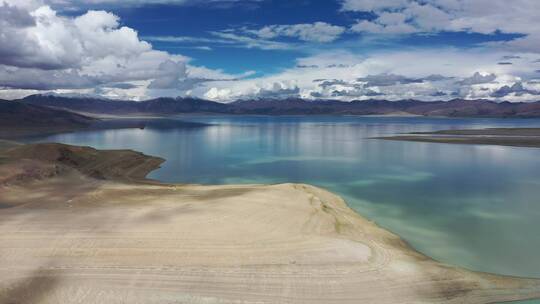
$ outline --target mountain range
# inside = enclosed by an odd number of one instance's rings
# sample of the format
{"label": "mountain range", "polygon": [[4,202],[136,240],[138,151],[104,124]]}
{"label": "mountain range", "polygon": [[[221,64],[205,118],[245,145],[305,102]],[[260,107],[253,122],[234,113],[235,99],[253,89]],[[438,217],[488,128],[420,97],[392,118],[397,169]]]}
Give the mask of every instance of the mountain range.
{"label": "mountain range", "polygon": [[540,117],[540,102],[517,103],[505,102],[496,102],[482,99],[474,100],[455,99],[448,101],[439,101],[427,102],[411,99],[395,101],[370,99],[347,102],[333,100],[273,99],[242,100],[226,104],[207,100],[192,98],[160,98],[137,102],[131,101],[83,97],[66,97],[54,95],[32,95],[16,101],[22,104],[55,108],[88,114],[139,115],[170,115],[188,113],[269,115],[411,115],[457,117]]}

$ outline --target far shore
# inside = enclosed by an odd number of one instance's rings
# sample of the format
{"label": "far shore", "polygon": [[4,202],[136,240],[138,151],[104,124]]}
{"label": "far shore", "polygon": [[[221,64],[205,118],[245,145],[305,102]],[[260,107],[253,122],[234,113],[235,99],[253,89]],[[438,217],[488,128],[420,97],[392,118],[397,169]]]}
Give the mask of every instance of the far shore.
{"label": "far shore", "polygon": [[448,130],[432,132],[419,132],[387,137],[380,137],[375,139],[399,141],[405,141],[454,144],[494,145],[519,147],[540,148],[540,128],[493,128],[489,129]]}
{"label": "far shore", "polygon": [[174,125],[166,123],[171,119],[175,117],[159,116],[110,116],[96,117],[97,119],[92,123],[85,125],[61,125],[48,127],[38,126],[23,126],[19,125],[13,126],[7,126],[0,128],[0,139],[9,140],[14,140],[39,136],[43,136],[66,133],[95,131],[100,130],[138,129],[144,129],[150,125],[153,125],[153,120],[155,120],[157,125],[161,128],[178,127],[192,128],[209,126],[209,124],[195,122],[181,121],[175,121]]}

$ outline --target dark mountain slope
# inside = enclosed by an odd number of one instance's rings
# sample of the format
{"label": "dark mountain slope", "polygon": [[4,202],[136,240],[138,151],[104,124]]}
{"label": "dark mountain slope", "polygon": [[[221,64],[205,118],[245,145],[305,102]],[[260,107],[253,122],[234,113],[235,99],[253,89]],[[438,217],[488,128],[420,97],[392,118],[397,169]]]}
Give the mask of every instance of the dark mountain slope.
{"label": "dark mountain slope", "polygon": [[189,98],[159,98],[141,102],[103,99],[77,97],[73,98],[50,95],[32,95],[20,100],[22,103],[53,107],[66,109],[74,111],[98,114],[165,114],[188,113],[202,113],[206,112],[215,113],[221,113],[225,112],[229,105],[205,100]]}
{"label": "dark mountain slope", "polygon": [[20,103],[22,102],[0,100],[0,138],[10,138],[38,133],[44,133],[75,130],[85,128],[95,122],[95,119],[78,114],[63,110],[28,104]]}
{"label": "dark mountain slope", "polygon": [[41,95],[31,95],[20,100],[21,101],[26,104],[30,104],[44,106],[60,108],[81,112],[108,114],[117,114],[134,113],[138,112],[138,108],[137,103],[130,101],[123,101],[92,98],[76,98],[48,95]]}
{"label": "dark mountain slope", "polygon": [[93,122],[94,119],[86,116],[64,110],[56,109],[13,101],[0,100],[0,126],[5,127],[7,126],[22,125],[29,127],[34,126],[46,126],[50,127],[57,126],[85,126]]}
{"label": "dark mountain slope", "polygon": [[348,102],[332,100],[275,99],[242,100],[227,104],[192,98],[160,98],[139,102],[84,98],[70,98],[54,96],[33,95],[19,101],[26,104],[49,106],[66,109],[78,112],[127,115],[132,114],[148,114],[171,115],[183,113],[249,114],[266,115],[375,115],[406,114],[428,116],[466,117],[540,117],[540,102],[525,103],[495,102],[487,100],[469,100],[457,99],[446,101],[425,102],[416,100],[402,100],[398,101],[378,100],[359,100]]}

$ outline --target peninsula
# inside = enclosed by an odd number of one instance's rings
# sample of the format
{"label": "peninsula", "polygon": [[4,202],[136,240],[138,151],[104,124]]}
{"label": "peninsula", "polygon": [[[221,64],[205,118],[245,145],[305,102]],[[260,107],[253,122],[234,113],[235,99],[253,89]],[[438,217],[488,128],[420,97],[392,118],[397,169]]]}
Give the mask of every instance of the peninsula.
{"label": "peninsula", "polygon": [[492,145],[540,148],[540,128],[489,128],[487,129],[448,130],[429,132],[418,132],[394,136],[384,137],[378,139],[404,141],[427,142],[438,143],[461,144]]}

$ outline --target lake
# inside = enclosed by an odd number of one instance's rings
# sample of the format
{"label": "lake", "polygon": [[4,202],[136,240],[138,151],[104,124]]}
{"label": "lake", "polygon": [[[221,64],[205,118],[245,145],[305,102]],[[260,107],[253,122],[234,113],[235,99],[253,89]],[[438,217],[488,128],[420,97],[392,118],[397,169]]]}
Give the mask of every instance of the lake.
{"label": "lake", "polygon": [[[476,270],[511,275],[540,277],[540,149],[511,147],[386,141],[369,138],[408,132],[468,128],[503,127],[540,127],[540,119],[462,119],[405,117],[353,117],[301,116],[283,117],[246,116],[186,116],[175,119],[149,120],[145,129],[99,130],[32,138],[27,141],[54,142],[90,146],[101,149],[129,148],[167,159],[160,169],[148,177],[167,182],[213,184],[300,182],[324,187],[342,196],[353,209],[382,226],[398,234],[420,251],[440,261]],[[203,122],[209,126],[187,126],[179,121]]]}

